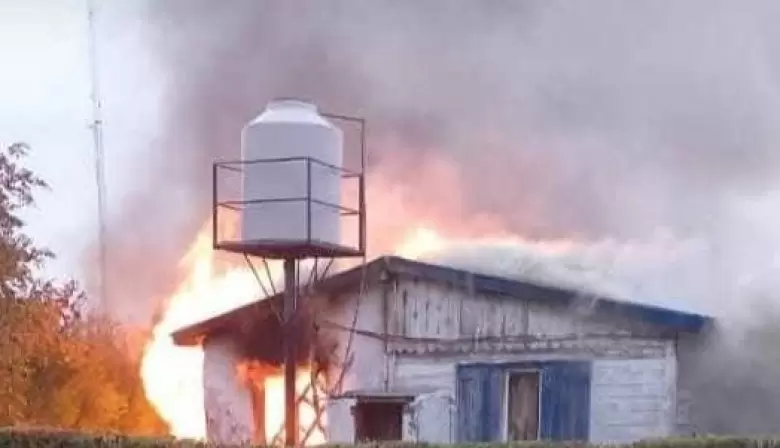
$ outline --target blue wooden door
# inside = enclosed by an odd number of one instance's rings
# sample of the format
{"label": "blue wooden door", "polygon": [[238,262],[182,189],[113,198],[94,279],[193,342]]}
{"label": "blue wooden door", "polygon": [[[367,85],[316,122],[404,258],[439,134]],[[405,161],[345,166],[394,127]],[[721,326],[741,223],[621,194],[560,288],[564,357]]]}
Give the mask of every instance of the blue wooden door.
{"label": "blue wooden door", "polygon": [[457,435],[457,442],[486,442],[503,440],[502,432],[504,415],[503,410],[505,396],[504,383],[505,376],[510,370],[525,369],[532,369],[541,371],[541,393],[539,431],[540,439],[546,440],[563,441],[572,440],[587,441],[589,436],[591,367],[589,362],[571,361],[555,361],[502,364],[478,364],[458,366],[456,371]]}
{"label": "blue wooden door", "polygon": [[542,365],[542,375],[540,437],[547,440],[564,441],[576,440],[581,441],[587,441],[589,434],[591,366],[589,362],[549,362]]}
{"label": "blue wooden door", "polygon": [[500,440],[502,391],[502,371],[500,367],[486,364],[458,366],[456,375],[457,425],[457,441],[462,442],[484,442]]}
{"label": "blue wooden door", "polygon": [[482,391],[482,379],[481,370],[473,366],[460,366],[457,368],[456,381],[456,403],[457,425],[457,440],[460,442],[473,442],[480,441],[482,428],[480,416],[483,396]]}

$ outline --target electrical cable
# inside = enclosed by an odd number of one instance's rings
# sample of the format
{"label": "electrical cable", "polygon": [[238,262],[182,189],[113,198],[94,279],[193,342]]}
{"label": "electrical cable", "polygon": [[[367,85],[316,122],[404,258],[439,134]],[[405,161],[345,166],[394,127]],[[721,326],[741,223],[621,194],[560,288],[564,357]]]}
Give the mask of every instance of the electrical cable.
{"label": "electrical cable", "polygon": [[[347,343],[345,348],[343,365],[338,379],[334,385],[335,387],[337,385],[340,389],[348,367],[351,366],[352,360],[351,348],[357,329],[357,322],[360,308],[367,284],[367,258],[365,254],[363,254],[361,262],[361,282],[354,311]],[[331,390],[329,392],[329,398],[333,395]],[[340,394],[341,390],[338,391]]]}
{"label": "electrical cable", "polygon": [[[357,324],[361,303],[367,287],[367,258],[365,244],[365,205],[364,196],[366,153],[365,149],[366,145],[366,124],[364,119],[334,114],[329,114],[330,117],[344,120],[350,122],[359,124],[360,153],[359,194],[360,220],[361,276],[360,286],[351,324],[352,331],[350,331],[345,349],[341,370],[338,378],[333,387],[340,393],[346,372],[353,362],[352,345]],[[332,398],[333,394],[332,389],[327,395]],[[330,267],[330,262],[326,269]]]}

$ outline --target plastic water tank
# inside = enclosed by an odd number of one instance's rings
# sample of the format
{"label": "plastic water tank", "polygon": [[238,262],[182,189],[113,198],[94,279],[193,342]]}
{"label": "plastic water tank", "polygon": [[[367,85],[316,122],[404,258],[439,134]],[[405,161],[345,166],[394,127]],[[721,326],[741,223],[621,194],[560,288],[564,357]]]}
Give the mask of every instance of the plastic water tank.
{"label": "plastic water tank", "polygon": [[[310,221],[311,241],[315,243],[340,244],[340,210],[313,202],[310,206],[311,216],[309,221],[307,214],[308,206],[306,201],[284,202],[280,200],[307,197],[307,179],[309,175],[305,160],[284,162],[244,164],[243,183],[243,201],[264,200],[276,201],[257,204],[245,204],[242,214],[242,238],[244,242],[271,240],[279,242],[302,243],[307,242],[309,235],[307,227]],[[343,157],[343,132],[320,115],[315,105],[298,100],[284,99],[269,102],[264,112],[246,126],[242,133],[242,157],[244,161],[297,157],[308,157],[332,166],[341,168]],[[312,199],[337,206],[341,200],[341,171],[327,167],[313,161],[310,170]]]}

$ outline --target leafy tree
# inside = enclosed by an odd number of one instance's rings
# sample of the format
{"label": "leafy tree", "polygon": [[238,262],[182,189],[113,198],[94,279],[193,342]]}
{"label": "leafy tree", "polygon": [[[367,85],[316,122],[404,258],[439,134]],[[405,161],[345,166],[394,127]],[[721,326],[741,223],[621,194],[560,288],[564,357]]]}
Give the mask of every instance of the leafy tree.
{"label": "leafy tree", "polygon": [[33,191],[37,188],[49,188],[45,181],[38,177],[30,170],[20,164],[21,159],[27,154],[28,148],[25,144],[16,143],[0,154],[0,292],[7,298],[22,297],[38,283],[34,277],[34,269],[42,266],[46,260],[53,257],[53,252],[36,247],[30,237],[22,232],[25,224],[18,213],[34,203]]}
{"label": "leafy tree", "polygon": [[36,246],[31,238],[24,233],[25,223],[20,216],[21,211],[34,204],[34,191],[49,186],[21,163],[29,148],[25,144],[13,144],[0,153],[0,426],[29,425],[96,431],[115,431],[132,434],[165,434],[167,430],[144,396],[140,376],[139,360],[131,355],[133,348],[128,344],[127,331],[116,322],[104,316],[89,315],[84,312],[87,298],[75,282],[58,284],[40,277],[39,270],[54,255],[51,251]]}

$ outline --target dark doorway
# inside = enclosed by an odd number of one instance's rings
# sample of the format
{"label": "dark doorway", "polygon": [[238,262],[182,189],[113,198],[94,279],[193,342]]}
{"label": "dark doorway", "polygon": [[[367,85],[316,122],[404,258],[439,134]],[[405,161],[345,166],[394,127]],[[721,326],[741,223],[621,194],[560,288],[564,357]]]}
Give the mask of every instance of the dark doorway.
{"label": "dark doorway", "polygon": [[401,401],[361,401],[357,402],[354,409],[355,429],[355,433],[356,443],[360,443],[378,441],[398,441],[402,440],[402,434],[403,414],[405,406],[405,402]]}
{"label": "dark doorway", "polygon": [[540,376],[538,372],[532,371],[514,372],[509,374],[507,384],[507,438],[509,442],[537,440],[539,433],[539,394]]}

